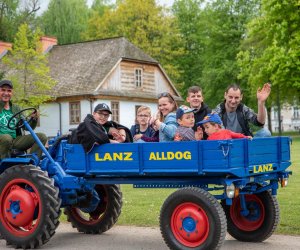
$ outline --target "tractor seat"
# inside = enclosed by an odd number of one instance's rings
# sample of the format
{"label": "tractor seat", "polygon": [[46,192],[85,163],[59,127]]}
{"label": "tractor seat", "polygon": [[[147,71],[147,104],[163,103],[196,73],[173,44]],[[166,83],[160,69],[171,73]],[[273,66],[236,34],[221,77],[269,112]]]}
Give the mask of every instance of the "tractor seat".
{"label": "tractor seat", "polygon": [[26,154],[26,151],[24,151],[16,149],[12,149],[11,152],[11,157],[15,157],[20,156]]}

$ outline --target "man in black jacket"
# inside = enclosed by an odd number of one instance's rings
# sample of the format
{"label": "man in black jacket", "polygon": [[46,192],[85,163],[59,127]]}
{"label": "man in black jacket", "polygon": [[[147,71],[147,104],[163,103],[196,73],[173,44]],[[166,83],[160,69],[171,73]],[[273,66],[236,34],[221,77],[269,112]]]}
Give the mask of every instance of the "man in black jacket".
{"label": "man in black jacket", "polygon": [[[108,121],[110,114],[112,114],[108,105],[104,103],[101,103],[96,106],[92,115],[88,114],[82,123],[80,123],[77,129],[72,133],[72,137],[75,136],[75,142],[72,138],[73,143],[75,143],[77,138],[78,143],[82,144],[85,152],[89,152],[93,149],[94,145],[99,145],[107,143],[132,142],[132,137],[130,131],[127,127],[121,125],[113,121]],[[126,131],[123,134],[121,130]]]}
{"label": "man in black jacket", "polygon": [[243,93],[241,89],[238,85],[234,84],[228,86],[225,92],[224,96],[225,100],[216,107],[215,112],[218,113],[222,120],[223,124],[225,128],[237,133],[241,133],[247,136],[253,136],[250,128],[249,123],[262,128],[259,132],[259,137],[263,137],[272,136],[269,130],[263,127],[265,123],[266,117],[266,112],[265,103],[271,91],[271,87],[269,83],[265,83],[262,89],[259,88],[257,91],[258,109],[258,113],[257,114],[251,109],[242,103]]}
{"label": "man in black jacket", "polygon": [[[204,118],[207,114],[211,113],[211,109],[204,103],[204,99],[203,95],[202,90],[199,86],[191,86],[188,90],[186,101],[189,103],[191,108],[196,109],[195,113],[194,111],[195,123],[193,130],[195,131],[198,129],[197,128],[196,124],[204,119]],[[207,135],[205,132],[203,135],[203,139],[207,139]]]}

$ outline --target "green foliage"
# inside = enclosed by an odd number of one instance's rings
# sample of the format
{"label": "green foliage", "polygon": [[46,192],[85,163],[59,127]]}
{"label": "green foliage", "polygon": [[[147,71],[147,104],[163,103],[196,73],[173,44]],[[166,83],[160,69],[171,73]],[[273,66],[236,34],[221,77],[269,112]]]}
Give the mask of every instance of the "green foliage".
{"label": "green foliage", "polygon": [[14,41],[14,46],[10,56],[9,54],[3,58],[3,63],[7,65],[12,73],[8,77],[14,82],[14,101],[23,107],[28,106],[37,107],[51,98],[48,94],[49,90],[54,86],[55,82],[50,76],[49,69],[47,65],[47,56],[41,52],[41,44],[39,40],[41,36],[41,32],[38,29],[36,32],[32,32],[29,28],[27,24],[22,24],[19,28],[18,32]]}
{"label": "green foliage", "polygon": [[181,56],[176,58],[175,62],[181,70],[182,72],[178,80],[182,83],[181,93],[185,95],[188,88],[193,85],[201,85],[201,83],[199,84],[203,68],[203,63],[202,56],[204,49],[205,45],[203,40],[202,31],[206,28],[202,20],[205,13],[201,8],[201,4],[203,3],[203,0],[179,0],[174,2],[172,9],[173,13],[176,17],[176,22],[179,28],[180,35],[183,41],[182,45],[185,53]]}
{"label": "green foliage", "polygon": [[59,44],[74,43],[82,41],[81,35],[86,29],[89,14],[89,10],[86,4],[86,0],[70,0],[66,1],[62,0],[51,0],[48,7],[47,11],[42,15],[41,20],[42,28],[45,34],[57,37]]}
{"label": "green foliage", "polygon": [[0,80],[4,79],[5,73],[5,72],[0,71]]}
{"label": "green foliage", "polygon": [[124,36],[148,54],[160,62],[166,70],[169,75],[173,79],[177,79],[179,75],[179,70],[174,66],[173,59],[181,55],[182,51],[180,44],[181,38],[178,34],[176,26],[174,24],[173,17],[166,14],[163,10],[163,8],[156,5],[155,0],[126,0],[122,1],[119,1],[115,9],[107,9],[102,16],[95,11],[89,20],[88,29],[85,35],[85,39],[99,39],[118,36]]}
{"label": "green foliage", "polygon": [[96,15],[102,16],[106,11],[108,11],[113,8],[113,5],[111,5],[109,0],[94,0],[92,5],[91,8],[92,12],[96,12]]}
{"label": "green foliage", "polygon": [[[271,80],[273,86],[276,86],[275,91],[282,94],[280,95],[281,102],[287,102],[292,103],[297,97],[299,102],[300,84],[300,49],[299,45],[300,41],[300,4],[299,0],[263,0],[261,15],[253,20],[249,24],[247,36],[242,46],[242,49],[238,56],[238,61],[241,68],[241,72],[240,77],[247,77],[249,84],[252,88],[256,88],[258,84]],[[271,97],[275,103],[276,94]]]}
{"label": "green foliage", "polygon": [[35,20],[35,15],[39,8],[39,0],[0,0],[0,40],[7,41],[13,41],[14,36],[17,32],[18,28],[22,23],[27,23],[31,25],[29,26],[34,26]]}
{"label": "green foliage", "polygon": [[232,83],[240,83],[245,90],[246,86],[244,82],[237,79],[239,68],[236,62],[236,57],[239,50],[239,46],[245,32],[247,22],[257,13],[259,0],[243,0],[239,1],[229,0],[221,0],[209,1],[205,6],[201,0],[175,0],[173,11],[178,20],[181,34],[185,43],[186,53],[184,57],[178,58],[178,62],[183,70],[183,78],[185,90],[190,86],[196,84],[200,85],[203,89],[206,102],[213,107],[223,99],[224,92],[227,86]]}
{"label": "green foliage", "polygon": [[203,56],[203,60],[205,63],[201,80],[204,85],[205,95],[209,104],[213,107],[223,99],[224,91],[229,84],[238,83],[244,90],[244,102],[247,103],[252,96],[256,99],[256,95],[248,92],[246,82],[237,79],[239,68],[236,61],[237,54],[239,51],[239,46],[245,32],[247,22],[254,16],[257,11],[258,1],[254,0],[249,1],[245,0],[240,1],[226,0],[227,1],[217,0],[206,7],[207,17],[207,38],[205,51]]}

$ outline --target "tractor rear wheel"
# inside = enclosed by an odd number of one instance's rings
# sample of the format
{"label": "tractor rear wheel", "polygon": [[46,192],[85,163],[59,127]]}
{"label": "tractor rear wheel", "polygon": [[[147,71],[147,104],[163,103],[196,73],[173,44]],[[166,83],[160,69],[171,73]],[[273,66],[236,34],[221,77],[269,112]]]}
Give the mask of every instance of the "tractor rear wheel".
{"label": "tractor rear wheel", "polygon": [[0,225],[0,235],[6,240],[7,244],[17,248],[29,249],[36,248],[46,243],[54,234],[56,229],[59,224],[60,209],[61,201],[58,195],[59,191],[54,185],[53,179],[49,178],[46,172],[35,166],[29,165],[18,165],[9,168],[0,175]]}
{"label": "tractor rear wheel", "polygon": [[249,214],[245,216],[242,215],[241,210],[242,210],[239,197],[235,198],[231,206],[226,205],[224,199],[221,203],[224,209],[227,218],[228,228],[228,232],[231,236],[240,241],[251,242],[261,242],[265,240],[272,235],[276,228],[279,222],[279,206],[276,197],[272,196],[269,191],[265,191],[257,194],[245,195],[246,206],[249,211]]}
{"label": "tractor rear wheel", "polygon": [[108,230],[116,223],[118,218],[121,213],[122,203],[122,194],[119,185],[96,185],[95,189],[98,194],[100,201],[97,207],[94,211],[87,213],[83,212],[83,210],[77,207],[73,206],[67,207],[64,212],[67,216],[67,220],[72,224],[73,228],[77,228],[78,231],[88,234],[100,234]]}

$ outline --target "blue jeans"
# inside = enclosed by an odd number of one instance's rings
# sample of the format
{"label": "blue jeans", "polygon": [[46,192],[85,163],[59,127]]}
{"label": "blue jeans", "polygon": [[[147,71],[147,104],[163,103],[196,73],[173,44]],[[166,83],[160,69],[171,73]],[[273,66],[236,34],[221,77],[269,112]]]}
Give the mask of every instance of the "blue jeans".
{"label": "blue jeans", "polygon": [[254,134],[254,137],[271,137],[271,133],[268,129],[264,128],[263,128],[259,130]]}

